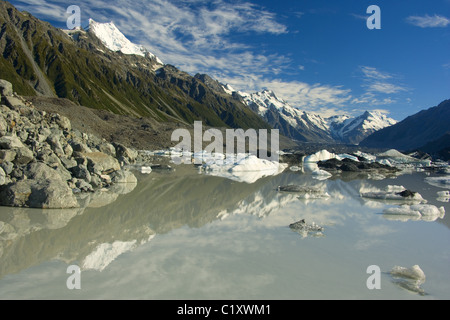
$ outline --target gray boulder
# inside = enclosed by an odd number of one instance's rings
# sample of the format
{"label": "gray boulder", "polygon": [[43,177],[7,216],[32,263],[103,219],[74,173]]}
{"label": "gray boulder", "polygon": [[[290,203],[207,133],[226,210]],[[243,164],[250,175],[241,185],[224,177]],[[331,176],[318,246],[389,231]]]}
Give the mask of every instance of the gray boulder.
{"label": "gray boulder", "polygon": [[5,162],[13,162],[16,157],[16,152],[13,150],[0,150],[0,161]]}
{"label": "gray boulder", "polygon": [[126,164],[134,164],[138,156],[138,152],[121,144],[116,143],[114,144],[116,151],[116,156],[118,160],[125,163]]}
{"label": "gray boulder", "polygon": [[18,165],[24,165],[29,163],[33,161],[34,160],[34,156],[32,151],[29,149],[25,147],[21,148],[17,148],[15,149],[16,155],[16,157],[14,161],[13,162]]}
{"label": "gray boulder", "polygon": [[88,164],[88,168],[90,172],[110,173],[121,169],[120,165],[117,159],[113,158],[113,157],[101,152],[93,152],[89,153],[82,154],[86,157]]}
{"label": "gray boulder", "polygon": [[50,167],[46,164],[41,162],[36,162],[28,165],[25,170],[24,174],[28,179],[39,180],[57,180],[62,181],[66,180],[58,173],[58,171]]}
{"label": "gray boulder", "polygon": [[24,146],[22,142],[17,136],[13,135],[11,136],[4,136],[0,138],[0,149],[6,149],[23,148]]}
{"label": "gray boulder", "polygon": [[2,95],[3,96],[12,96],[13,94],[13,87],[11,83],[5,80],[0,80],[0,99]]}
{"label": "gray boulder", "polygon": [[[4,149],[0,153],[0,158],[5,161],[11,161],[19,165],[26,164],[32,161],[34,157],[32,151],[26,147],[18,137],[14,135],[10,136],[4,136],[0,138],[0,149]],[[12,150],[13,152],[9,152],[4,150]],[[15,153],[14,159],[12,159],[14,153]]]}
{"label": "gray boulder", "polygon": [[70,120],[66,117],[55,113],[54,118],[56,122],[63,130],[70,131],[72,127],[71,124]]}
{"label": "gray boulder", "polygon": [[0,165],[0,166],[4,171],[8,176],[12,171],[14,168],[14,164],[12,162],[8,161],[3,161]]}
{"label": "gray boulder", "polygon": [[3,169],[3,168],[0,167],[0,186],[5,184],[7,180],[7,176],[6,173]]}
{"label": "gray boulder", "polygon": [[2,136],[6,134],[8,130],[8,126],[6,121],[2,115],[0,113],[0,136]]}
{"label": "gray boulder", "polygon": [[52,209],[75,208],[79,207],[78,203],[72,191],[68,186],[66,182],[59,180],[54,180],[42,179],[38,180],[34,179],[28,179],[12,183],[6,186],[2,186],[0,190],[0,204],[6,206]]}
{"label": "gray boulder", "polygon": [[78,164],[80,165],[75,166],[72,168],[70,170],[75,178],[84,180],[85,181],[88,183],[90,183],[92,179],[91,175],[87,167],[82,164]]}
{"label": "gray boulder", "polygon": [[129,183],[135,184],[137,183],[137,179],[136,177],[131,171],[127,170],[120,170],[111,174],[111,182],[116,184]]}

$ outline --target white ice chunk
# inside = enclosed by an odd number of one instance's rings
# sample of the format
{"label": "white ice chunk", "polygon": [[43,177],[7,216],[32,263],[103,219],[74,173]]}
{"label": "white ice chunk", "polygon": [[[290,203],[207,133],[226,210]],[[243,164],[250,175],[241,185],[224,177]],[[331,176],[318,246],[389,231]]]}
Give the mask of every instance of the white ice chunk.
{"label": "white ice chunk", "polygon": [[425,273],[423,271],[418,265],[414,265],[413,267],[409,268],[398,266],[394,266],[394,267],[391,271],[391,275],[395,277],[400,277],[410,279],[412,280],[424,282],[426,279]]}
{"label": "white ice chunk", "polygon": [[387,215],[403,215],[418,216],[424,218],[425,220],[429,220],[433,218],[440,218],[442,219],[445,215],[445,208],[441,207],[439,208],[433,205],[427,204],[417,204],[413,205],[402,205],[398,207],[394,208],[389,208],[384,210],[383,213]]}
{"label": "white ice chunk", "polygon": [[276,161],[272,161],[265,159],[261,159],[253,155],[243,155],[231,156],[229,155],[225,158],[221,156],[206,158],[206,163],[201,168],[202,171],[209,175],[219,176],[240,182],[252,183],[263,177],[277,175],[285,170],[289,166],[286,164],[280,163]]}
{"label": "white ice chunk", "polygon": [[311,155],[305,157],[304,160],[305,163],[316,162],[321,161],[325,161],[327,160],[336,158],[336,154],[328,152],[327,150],[322,150],[320,151],[315,153]]}

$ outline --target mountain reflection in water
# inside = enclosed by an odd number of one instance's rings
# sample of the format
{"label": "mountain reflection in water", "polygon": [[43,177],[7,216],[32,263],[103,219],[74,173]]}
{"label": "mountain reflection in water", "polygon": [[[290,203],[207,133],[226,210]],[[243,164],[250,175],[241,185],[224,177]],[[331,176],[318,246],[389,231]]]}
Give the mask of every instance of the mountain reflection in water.
{"label": "mountain reflection in water", "polygon": [[[353,179],[350,175],[326,180],[319,180],[308,174],[288,170],[276,176],[262,178],[250,184],[202,174],[194,167],[189,165],[180,165],[172,172],[153,172],[149,174],[137,174],[139,184],[87,201],[89,207],[69,210],[47,210],[1,207],[0,212],[0,282],[2,277],[19,273],[24,270],[55,259],[68,264],[78,264],[85,269],[105,270],[122,253],[136,248],[150,241],[156,236],[170,233],[181,228],[200,229],[214,222],[220,223],[237,215],[250,215],[264,220],[266,228],[288,228],[289,224],[302,219],[323,226],[325,239],[329,228],[350,224],[350,229],[356,224],[349,219],[361,220],[354,211],[358,206],[380,214],[389,202],[372,202],[360,197],[360,190],[400,183],[407,184],[410,178],[415,184],[423,178],[399,177],[391,181],[361,180],[360,175]],[[294,192],[278,192],[278,186],[297,185],[325,192],[330,196],[316,199],[303,198]],[[362,238],[354,245],[362,247],[369,245]],[[438,221],[448,226],[448,218]],[[279,215],[285,208],[288,215]],[[431,197],[434,190],[425,196]]]}

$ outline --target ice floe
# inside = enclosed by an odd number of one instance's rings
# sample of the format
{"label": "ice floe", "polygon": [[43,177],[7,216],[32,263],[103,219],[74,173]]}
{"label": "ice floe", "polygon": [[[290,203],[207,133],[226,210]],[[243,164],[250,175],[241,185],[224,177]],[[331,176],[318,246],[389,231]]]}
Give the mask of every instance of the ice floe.
{"label": "ice floe", "polygon": [[377,154],[377,161],[383,164],[387,164],[392,166],[408,164],[412,164],[418,166],[430,166],[431,164],[431,160],[425,159],[418,159],[404,154],[394,149],[391,149],[387,151],[382,153]]}
{"label": "ice floe", "polygon": [[389,185],[382,190],[375,188],[371,188],[368,190],[360,189],[360,197],[367,198],[373,200],[385,200],[391,203],[426,203],[427,201],[417,192],[413,192],[408,190],[402,186],[393,185]]}
{"label": "ice floe", "polygon": [[398,220],[405,221],[410,219],[415,220],[434,221],[438,219],[443,219],[445,215],[445,207],[439,207],[429,204],[419,204],[409,205],[405,204],[398,207],[388,208],[383,211],[384,216],[391,220]]}
{"label": "ice floe", "polygon": [[425,282],[426,278],[425,274],[418,264],[413,266],[413,267],[409,268],[398,266],[394,266],[390,273],[393,278],[393,283],[405,289],[410,291],[421,295],[425,295],[425,291],[421,287]]}
{"label": "ice floe", "polygon": [[320,161],[325,161],[327,160],[336,158],[336,154],[328,152],[327,150],[322,150],[313,154],[306,156],[303,161],[305,163],[316,163]]}
{"label": "ice floe", "polygon": [[218,176],[230,179],[239,182],[252,183],[264,177],[277,175],[284,171],[289,166],[286,164],[280,163],[276,161],[272,161],[265,159],[258,158],[257,156],[250,154],[239,154],[235,156],[221,157],[222,156],[209,157],[205,164],[200,167],[200,171],[208,175]]}
{"label": "ice floe", "polygon": [[437,192],[437,201],[444,202],[450,202],[450,191],[446,190],[448,191],[441,191]]}

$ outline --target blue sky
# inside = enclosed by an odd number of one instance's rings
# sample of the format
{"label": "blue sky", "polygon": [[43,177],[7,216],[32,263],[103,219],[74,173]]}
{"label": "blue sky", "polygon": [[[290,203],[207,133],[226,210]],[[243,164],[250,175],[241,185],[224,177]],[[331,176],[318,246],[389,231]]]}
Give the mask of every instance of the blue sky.
{"label": "blue sky", "polygon": [[[269,88],[298,109],[319,113],[324,116],[344,113],[357,115],[366,110],[385,110],[397,121],[450,98],[450,0],[410,1],[384,0],[317,0],[275,1],[215,0],[211,1],[189,0],[69,0],[16,0],[10,2],[21,10],[26,10],[41,19],[50,22],[57,27],[65,28],[68,15],[65,10],[71,5],[80,6],[83,27],[90,17],[98,22],[113,22],[132,41],[145,46],[162,60],[192,74],[205,73],[222,82],[231,84],[235,89],[251,93]],[[371,15],[366,12],[369,5],[377,5],[381,11],[381,29],[368,30],[366,22]]]}

